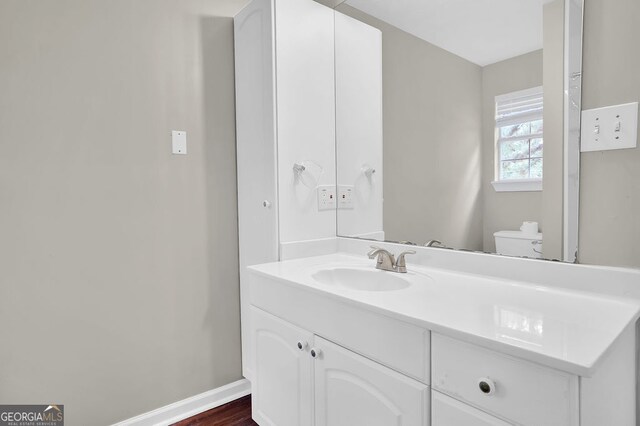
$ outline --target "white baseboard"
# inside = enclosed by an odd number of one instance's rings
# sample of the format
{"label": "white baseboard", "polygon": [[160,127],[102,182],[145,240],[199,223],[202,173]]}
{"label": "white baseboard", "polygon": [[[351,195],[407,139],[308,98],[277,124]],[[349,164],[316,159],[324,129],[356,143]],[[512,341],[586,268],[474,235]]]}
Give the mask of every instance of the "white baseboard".
{"label": "white baseboard", "polygon": [[221,387],[214,389],[205,392],[140,415],[115,424],[112,426],[166,426],[227,403],[250,394],[251,389],[249,380],[242,379]]}

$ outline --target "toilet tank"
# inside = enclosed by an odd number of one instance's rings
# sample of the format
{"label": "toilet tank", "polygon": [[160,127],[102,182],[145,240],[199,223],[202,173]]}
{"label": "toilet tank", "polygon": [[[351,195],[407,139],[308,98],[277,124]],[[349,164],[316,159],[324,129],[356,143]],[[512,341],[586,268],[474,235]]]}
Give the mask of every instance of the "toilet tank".
{"label": "toilet tank", "polygon": [[496,248],[496,253],[504,255],[534,258],[542,258],[542,245],[543,237],[542,233],[533,234],[520,231],[499,231],[494,233]]}

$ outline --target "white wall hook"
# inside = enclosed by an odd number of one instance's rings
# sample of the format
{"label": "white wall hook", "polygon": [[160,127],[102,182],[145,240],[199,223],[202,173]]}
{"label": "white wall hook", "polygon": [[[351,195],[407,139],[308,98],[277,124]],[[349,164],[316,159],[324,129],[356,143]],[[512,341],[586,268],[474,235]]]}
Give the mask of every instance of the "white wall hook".
{"label": "white wall hook", "polygon": [[295,180],[295,183],[301,183],[305,186],[311,189],[315,189],[318,183],[323,172],[323,167],[311,160],[305,160],[303,161],[294,163],[293,168]]}

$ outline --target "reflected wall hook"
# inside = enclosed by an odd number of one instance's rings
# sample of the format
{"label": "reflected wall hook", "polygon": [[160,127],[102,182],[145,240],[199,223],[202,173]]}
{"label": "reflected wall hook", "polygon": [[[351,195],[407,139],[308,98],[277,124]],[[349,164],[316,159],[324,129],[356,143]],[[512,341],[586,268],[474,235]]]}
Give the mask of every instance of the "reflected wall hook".
{"label": "reflected wall hook", "polygon": [[375,174],[376,170],[374,168],[367,165],[365,165],[362,167],[362,171],[367,178],[371,179],[372,175]]}
{"label": "reflected wall hook", "polygon": [[306,170],[306,168],[303,164],[299,163],[294,163],[293,168],[294,172],[298,175],[299,175]]}

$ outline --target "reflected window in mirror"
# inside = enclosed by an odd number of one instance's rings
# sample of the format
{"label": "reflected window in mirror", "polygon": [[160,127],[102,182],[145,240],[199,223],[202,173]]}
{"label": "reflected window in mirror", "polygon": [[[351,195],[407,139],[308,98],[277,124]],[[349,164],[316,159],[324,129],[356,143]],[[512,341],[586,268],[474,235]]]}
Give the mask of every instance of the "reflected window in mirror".
{"label": "reflected window in mirror", "polygon": [[543,165],[543,87],[538,87],[530,89],[496,96],[496,143],[495,147],[496,165],[494,187],[497,191],[542,191]]}

